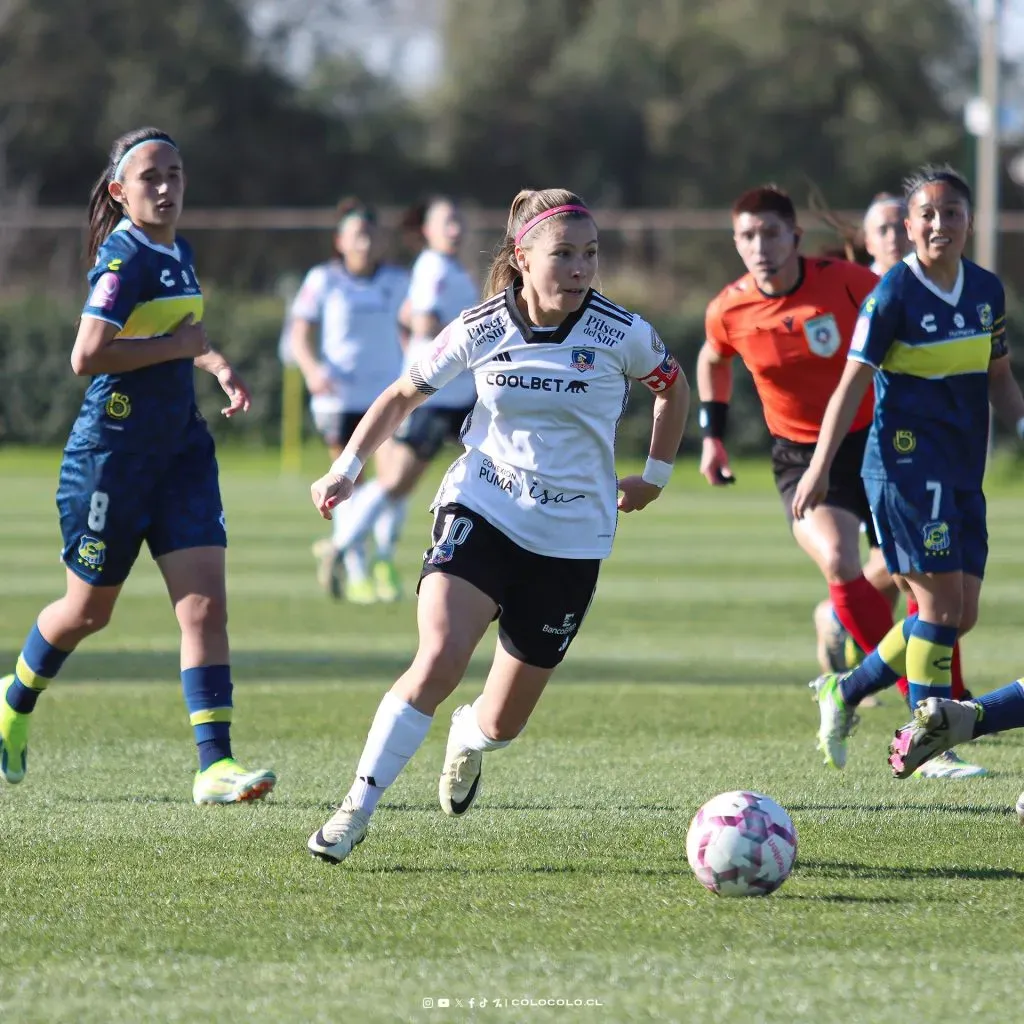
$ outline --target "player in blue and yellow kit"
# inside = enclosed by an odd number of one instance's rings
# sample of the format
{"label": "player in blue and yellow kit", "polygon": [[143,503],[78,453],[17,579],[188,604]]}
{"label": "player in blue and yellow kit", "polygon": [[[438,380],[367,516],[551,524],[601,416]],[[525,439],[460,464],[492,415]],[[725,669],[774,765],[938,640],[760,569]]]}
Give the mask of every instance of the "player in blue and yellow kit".
{"label": "player in blue and yellow kit", "polygon": [[230,738],[232,688],[226,620],[225,529],[213,440],[194,400],[194,366],[214,374],[231,401],[224,416],[249,409],[249,391],[224,357],[211,349],[202,326],[203,300],[189,245],[175,233],[186,185],[180,152],[168,134],[144,127],[116,140],[107,166],[90,198],[89,291],[71,357],[74,373],[93,377],[65,448],[57,494],[67,573],[66,595],[42,610],[27,638],[13,675],[0,682],[0,772],[9,783],[21,782],[26,772],[28,728],[37,700],[81,641],[106,625],[144,539],[165,580],[181,630],[181,680],[200,756],[192,797],[196,803],[232,803],[264,797],[276,784],[273,771],[246,771],[232,757]]}
{"label": "player in blue and yellow kit", "polygon": [[897,624],[859,668],[848,674],[822,676],[815,683],[820,712],[819,746],[830,764],[842,768],[846,761],[846,741],[859,701],[907,676],[911,708],[931,697],[950,697],[952,645],[975,624],[988,551],[985,498],[982,489],[988,444],[990,402],[1000,418],[1017,427],[1024,418],[1024,398],[1011,372],[1005,333],[1005,298],[1000,278],[962,257],[971,228],[971,192],[965,181],[949,168],[926,167],[906,181],[907,230],[915,250],[887,273],[863,305],[844,374],[830,402],[812,462],[794,497],[793,511],[798,518],[824,497],[831,461],[870,382],[875,379],[876,408],[861,471],[888,569],[918,604],[918,613]]}

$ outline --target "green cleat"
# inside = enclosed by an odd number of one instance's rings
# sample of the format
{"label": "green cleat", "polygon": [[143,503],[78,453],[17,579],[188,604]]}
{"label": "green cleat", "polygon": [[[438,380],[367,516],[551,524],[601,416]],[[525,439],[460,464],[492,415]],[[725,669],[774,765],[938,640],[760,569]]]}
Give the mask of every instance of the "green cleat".
{"label": "green cleat", "polygon": [[228,804],[246,802],[260,799],[269,794],[276,784],[276,774],[270,770],[247,771],[232,758],[225,758],[210,765],[207,769],[196,774],[193,787],[193,800],[195,804]]}
{"label": "green cleat", "polygon": [[373,565],[373,577],[377,601],[392,603],[401,600],[402,594],[401,578],[394,563],[389,560],[380,560]]}
{"label": "green cleat", "polygon": [[30,715],[16,712],[9,706],[4,698],[8,687],[14,680],[13,674],[0,679],[0,773],[9,784],[17,784],[23,780],[27,771],[27,740]]}
{"label": "green cleat", "polygon": [[349,578],[345,584],[345,598],[348,603],[359,605],[370,605],[377,602],[377,590],[374,580],[369,578],[359,579]]}
{"label": "green cleat", "polygon": [[847,758],[847,739],[859,720],[852,709],[847,708],[839,685],[840,675],[833,673],[820,676],[808,685],[815,691],[815,699],[819,705],[820,721],[818,736],[818,748],[825,756],[825,764],[840,769],[844,769]]}

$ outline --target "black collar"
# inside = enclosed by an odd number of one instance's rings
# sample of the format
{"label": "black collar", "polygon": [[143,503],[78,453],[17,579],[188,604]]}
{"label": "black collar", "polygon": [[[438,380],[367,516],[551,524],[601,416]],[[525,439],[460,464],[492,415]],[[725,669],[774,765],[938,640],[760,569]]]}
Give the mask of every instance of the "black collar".
{"label": "black collar", "polygon": [[805,274],[805,260],[802,256],[798,258],[798,277],[792,288],[784,292],[774,293],[769,293],[765,292],[758,287],[757,289],[763,297],[771,299],[781,299],[792,295],[798,291],[804,282]]}
{"label": "black collar", "polygon": [[594,293],[592,289],[588,290],[578,310],[568,315],[555,331],[542,331],[536,334],[533,328],[522,315],[516,302],[516,287],[514,283],[505,290],[505,305],[511,320],[518,330],[526,343],[542,343],[560,344],[565,340],[584,314]]}

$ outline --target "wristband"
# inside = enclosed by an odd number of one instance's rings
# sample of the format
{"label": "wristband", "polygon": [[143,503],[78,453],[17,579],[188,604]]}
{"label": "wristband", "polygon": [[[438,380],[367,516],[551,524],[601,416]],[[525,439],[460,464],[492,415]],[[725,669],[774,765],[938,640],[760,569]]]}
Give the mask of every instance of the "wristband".
{"label": "wristband", "polygon": [[1019,438],[1024,442],[1024,416],[1016,423],[1016,432]]}
{"label": "wristband", "polygon": [[672,463],[657,460],[649,457],[644,468],[641,478],[644,482],[651,484],[660,488],[664,488],[670,480],[673,468]]}
{"label": "wristband", "polygon": [[351,453],[346,449],[332,464],[331,469],[332,473],[343,477],[354,483],[363,469],[363,462],[355,454]]}
{"label": "wristband", "polygon": [[700,403],[698,420],[702,437],[721,440],[725,437],[729,406],[727,402],[709,401]]}

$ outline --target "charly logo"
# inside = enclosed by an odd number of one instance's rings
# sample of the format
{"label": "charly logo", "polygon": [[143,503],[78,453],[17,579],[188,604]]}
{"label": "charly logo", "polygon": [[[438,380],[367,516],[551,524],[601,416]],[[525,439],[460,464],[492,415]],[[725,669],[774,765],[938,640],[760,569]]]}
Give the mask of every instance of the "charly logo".
{"label": "charly logo", "polygon": [[128,418],[131,414],[131,403],[128,396],[114,391],[109,397],[106,403],[105,408],[107,415],[116,420],[123,420]]}
{"label": "charly logo", "polygon": [[916,449],[916,438],[913,432],[909,430],[897,430],[894,435],[893,441],[893,445],[896,451],[901,454],[910,454]]}
{"label": "charly logo", "polygon": [[87,535],[82,535],[77,552],[77,562],[95,570],[101,570],[106,558],[106,543],[101,539]]}
{"label": "charly logo", "polygon": [[571,365],[580,372],[585,372],[594,369],[596,361],[596,353],[593,349],[579,348],[571,350]]}
{"label": "charly logo", "polygon": [[923,528],[923,543],[926,550],[932,554],[942,554],[948,552],[951,546],[950,529],[947,522],[937,520],[926,523]]}
{"label": "charly logo", "polygon": [[977,306],[977,311],[981,325],[984,329],[990,329],[993,324],[993,316],[991,306],[985,302]]}

